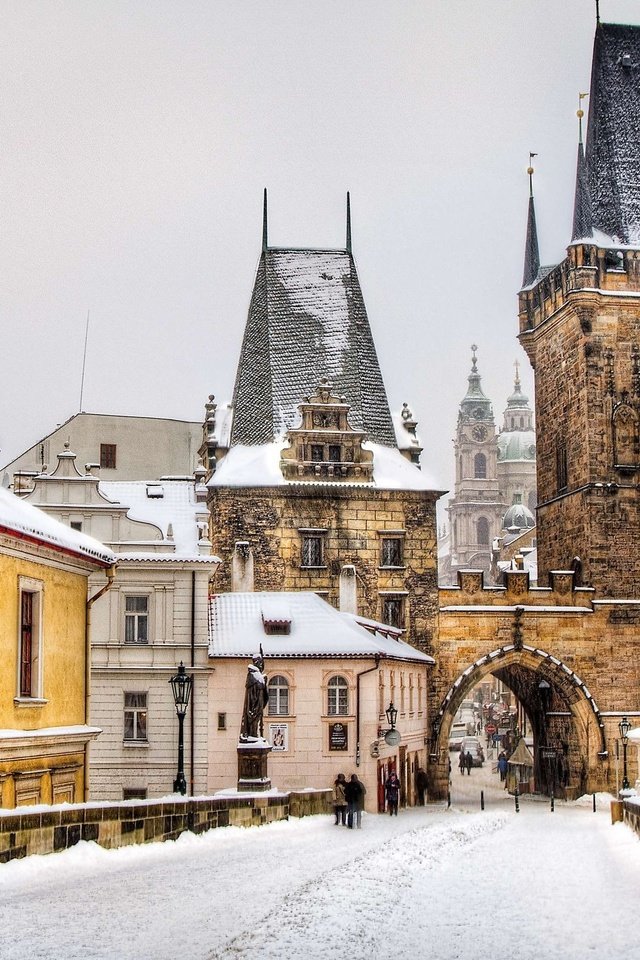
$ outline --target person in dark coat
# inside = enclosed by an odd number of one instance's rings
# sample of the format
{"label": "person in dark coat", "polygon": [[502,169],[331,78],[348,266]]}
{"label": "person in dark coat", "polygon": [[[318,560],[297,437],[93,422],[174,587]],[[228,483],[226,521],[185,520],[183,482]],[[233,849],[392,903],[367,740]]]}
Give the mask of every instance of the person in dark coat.
{"label": "person in dark coat", "polygon": [[348,808],[347,823],[348,828],[353,828],[355,820],[357,828],[361,828],[361,802],[363,799],[363,786],[358,779],[356,774],[352,774],[349,781],[345,784],[345,796]]}
{"label": "person in dark coat", "polygon": [[473,759],[471,753],[467,752],[465,755],[465,767],[468,775],[470,775],[473,764]]}
{"label": "person in dark coat", "polygon": [[344,773],[339,773],[334,783],[333,792],[333,802],[335,817],[335,825],[341,824],[346,826],[347,818],[347,802],[345,794],[346,780]]}
{"label": "person in dark coat", "polygon": [[466,752],[461,748],[459,760],[459,766],[460,772],[463,777],[466,767]]}
{"label": "person in dark coat", "polygon": [[505,782],[508,768],[508,762],[505,751],[501,751],[499,755],[497,764],[501,782]]}
{"label": "person in dark coat", "polygon": [[385,792],[390,816],[391,815],[397,815],[398,809],[399,796],[401,785],[400,781],[395,771],[392,771],[385,784]]}

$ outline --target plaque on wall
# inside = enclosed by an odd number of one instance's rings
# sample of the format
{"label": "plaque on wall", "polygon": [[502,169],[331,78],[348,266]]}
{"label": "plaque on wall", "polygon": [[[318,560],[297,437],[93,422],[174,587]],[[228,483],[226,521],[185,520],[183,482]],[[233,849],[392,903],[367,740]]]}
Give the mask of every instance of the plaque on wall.
{"label": "plaque on wall", "polygon": [[348,729],[346,725],[342,723],[333,723],[329,725],[329,749],[332,751],[346,751],[348,748]]}
{"label": "plaque on wall", "polygon": [[289,747],[288,742],[288,723],[281,723],[277,724],[273,723],[269,725],[269,741],[272,747],[272,752],[283,752],[288,751]]}

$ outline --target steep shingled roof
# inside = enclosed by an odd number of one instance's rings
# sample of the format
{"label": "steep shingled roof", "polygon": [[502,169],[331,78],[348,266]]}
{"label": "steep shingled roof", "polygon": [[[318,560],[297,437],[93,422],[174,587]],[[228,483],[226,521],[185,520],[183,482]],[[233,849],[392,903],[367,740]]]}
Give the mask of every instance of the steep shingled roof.
{"label": "steep shingled roof", "polygon": [[640,26],[600,23],[596,30],[593,56],[586,156],[592,205],[593,226],[608,235],[618,237],[622,243],[640,243]]}
{"label": "steep shingled roof", "polygon": [[336,394],[343,395],[351,406],[349,421],[354,428],[364,430],[368,439],[381,445],[395,447],[396,439],[384,385],[353,257],[348,250],[282,249],[267,247],[262,253],[257,271],[234,388],[232,445],[252,445],[270,443],[299,421],[298,406],[326,377]]}

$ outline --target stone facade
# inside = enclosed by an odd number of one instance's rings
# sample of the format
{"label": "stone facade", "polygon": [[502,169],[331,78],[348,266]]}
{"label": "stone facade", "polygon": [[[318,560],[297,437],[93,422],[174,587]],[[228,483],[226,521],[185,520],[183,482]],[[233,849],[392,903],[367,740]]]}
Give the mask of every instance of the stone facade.
{"label": "stone facade", "polygon": [[[390,622],[389,611],[398,611],[397,625],[407,629],[406,639],[422,649],[432,641],[437,611],[437,558],[435,512],[436,491],[384,490],[355,484],[311,485],[301,483],[270,488],[212,487],[210,494],[212,548],[219,557],[231,559],[237,541],[248,543],[253,555],[255,590],[311,590],[324,596],[333,606],[340,606],[340,575],[345,565],[354,565],[357,580],[358,612],[373,619]],[[383,565],[382,542],[387,536],[401,541],[401,560],[397,566]],[[303,563],[303,540],[308,535],[322,540],[320,562],[312,565]],[[230,561],[220,567],[215,588],[221,592],[232,588]]]}

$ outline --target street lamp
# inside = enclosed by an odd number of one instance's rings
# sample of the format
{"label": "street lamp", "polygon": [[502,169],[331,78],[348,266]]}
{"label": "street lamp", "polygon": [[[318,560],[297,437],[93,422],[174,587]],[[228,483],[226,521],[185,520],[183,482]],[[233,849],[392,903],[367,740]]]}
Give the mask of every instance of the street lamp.
{"label": "street lamp", "polygon": [[183,662],[181,661],[176,675],[170,678],[169,682],[171,686],[179,724],[178,747],[178,766],[177,775],[173,785],[173,791],[185,795],[187,790],[187,785],[184,772],[184,735],[183,731],[184,721],[190,698],[193,682],[193,677],[187,675]]}
{"label": "street lamp", "polygon": [[395,725],[397,717],[398,711],[394,706],[391,701],[388,707],[385,712],[389,726],[390,730],[395,730]]}
{"label": "street lamp", "polygon": [[623,747],[623,775],[622,790],[628,790],[630,786],[627,775],[627,753],[628,735],[631,728],[631,724],[627,718],[623,717],[618,724]]}

